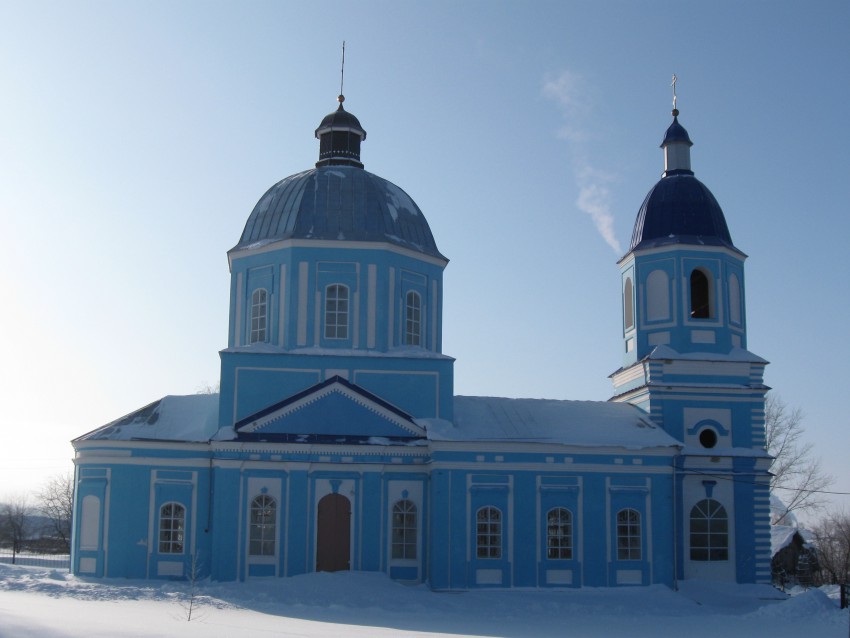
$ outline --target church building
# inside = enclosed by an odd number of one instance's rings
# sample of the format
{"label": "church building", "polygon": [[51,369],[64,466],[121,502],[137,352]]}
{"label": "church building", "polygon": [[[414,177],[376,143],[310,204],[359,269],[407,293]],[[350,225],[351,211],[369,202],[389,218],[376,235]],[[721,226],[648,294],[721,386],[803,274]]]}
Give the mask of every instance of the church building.
{"label": "church building", "polygon": [[628,252],[620,260],[623,362],[612,362],[614,395],[608,402],[454,396],[452,358],[442,352],[443,276],[447,263],[420,208],[402,188],[364,169],[360,153],[367,131],[340,103],[316,128],[320,156],[314,167],[277,182],[257,202],[236,245],[227,254],[231,276],[227,346],[221,352],[220,393],[166,397],[75,439],[75,502],[72,571],[81,576],[164,579],[200,576],[222,581],[281,578],[318,571],[382,571],[394,580],[448,590],[677,584],[681,579],[700,578],[743,583],[770,583],[769,459],[764,450],[764,360],[747,350],[744,254],[734,245],[721,207],[690,169],[690,139],[675,110],[662,143],[665,170],[640,207]]}

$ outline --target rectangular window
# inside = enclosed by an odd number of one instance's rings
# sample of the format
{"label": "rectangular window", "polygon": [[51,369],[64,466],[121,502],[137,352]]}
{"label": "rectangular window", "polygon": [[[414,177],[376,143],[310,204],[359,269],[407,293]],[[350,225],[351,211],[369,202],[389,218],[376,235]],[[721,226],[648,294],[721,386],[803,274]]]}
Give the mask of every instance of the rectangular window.
{"label": "rectangular window", "polygon": [[250,343],[265,342],[267,339],[267,293],[265,289],[258,289],[252,294]]}
{"label": "rectangular window", "polygon": [[617,560],[641,560],[641,533],[640,514],[636,511],[632,509],[618,511],[617,518]]}
{"label": "rectangular window", "polygon": [[161,507],[160,512],[159,541],[159,552],[166,554],[182,554],[184,550],[185,520],[185,508],[181,505],[177,503],[167,503]]}
{"label": "rectangular window", "polygon": [[547,515],[547,558],[552,559],[567,560],[572,559],[572,519],[571,512],[564,508],[556,508],[549,511]]}
{"label": "rectangular window", "polygon": [[276,517],[277,505],[275,499],[266,495],[260,495],[251,502],[250,517],[249,552],[250,556],[274,556],[276,540]]}
{"label": "rectangular window", "polygon": [[401,500],[394,505],[392,516],[392,559],[416,559],[417,553],[417,537],[416,506],[410,500]]}
{"label": "rectangular window", "polygon": [[502,532],[501,511],[494,507],[484,507],[477,511],[476,540],[476,554],[478,558],[491,559],[500,559],[502,556]]}
{"label": "rectangular window", "polygon": [[345,286],[336,284],[326,287],[325,304],[325,339],[348,339],[349,295],[349,289]]}
{"label": "rectangular window", "polygon": [[420,294],[411,291],[407,293],[406,297],[405,328],[405,344],[410,345],[417,346],[421,345],[422,321],[422,306]]}

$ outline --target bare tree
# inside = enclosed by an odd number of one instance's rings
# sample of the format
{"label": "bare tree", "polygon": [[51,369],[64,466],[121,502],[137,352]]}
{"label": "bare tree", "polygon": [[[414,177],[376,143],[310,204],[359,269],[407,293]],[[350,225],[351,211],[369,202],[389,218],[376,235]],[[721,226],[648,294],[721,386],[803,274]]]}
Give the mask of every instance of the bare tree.
{"label": "bare tree", "polygon": [[840,584],[850,581],[850,514],[843,512],[828,514],[820,520],[814,530],[819,564],[823,581],[833,584]]}
{"label": "bare tree", "polygon": [[45,483],[37,495],[38,509],[49,519],[51,531],[61,543],[64,551],[70,551],[70,543],[74,490],[73,477],[70,473],[54,475]]}
{"label": "bare tree", "polygon": [[12,561],[14,564],[17,554],[21,551],[23,543],[29,534],[29,519],[30,509],[25,496],[18,496],[0,505],[0,538],[11,546],[13,555]]}
{"label": "bare tree", "polygon": [[782,524],[790,512],[814,511],[821,508],[825,500],[820,492],[828,488],[833,483],[833,478],[822,471],[819,458],[813,457],[813,444],[804,442],[803,412],[798,408],[791,408],[777,395],[771,393],[766,396],[765,410],[766,450],[774,458],[770,470],[773,475],[771,479],[771,491],[777,495],[785,506],[785,511],[774,517],[771,524]]}
{"label": "bare tree", "polygon": [[220,383],[216,383],[215,385],[212,385],[207,382],[203,382],[196,390],[195,394],[205,394],[209,395],[214,394],[218,394],[220,391]]}

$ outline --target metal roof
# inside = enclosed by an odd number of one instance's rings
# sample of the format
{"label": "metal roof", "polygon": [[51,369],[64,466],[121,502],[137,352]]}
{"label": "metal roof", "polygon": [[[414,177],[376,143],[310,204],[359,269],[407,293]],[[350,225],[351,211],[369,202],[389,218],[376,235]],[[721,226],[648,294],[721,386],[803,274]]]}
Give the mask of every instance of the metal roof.
{"label": "metal roof", "polygon": [[270,240],[307,239],[381,242],[397,245],[441,259],[445,259],[438,249],[426,219],[412,198],[399,187],[384,179],[362,169],[351,166],[322,166],[287,177],[270,188],[255,206],[247,221],[240,240],[234,250],[247,248],[256,243]]}
{"label": "metal roof", "polygon": [[664,139],[661,145],[663,147],[669,143],[678,142],[686,143],[689,147],[693,145],[686,130],[678,121],[677,117],[674,116],[674,120],[673,121],[665,133]]}
{"label": "metal roof", "polygon": [[670,171],[649,191],[639,211],[634,227],[629,251],[674,243],[709,245],[721,245],[735,249],[723,212],[710,190],[688,171]]}
{"label": "metal roof", "polygon": [[316,138],[319,138],[322,133],[330,130],[351,131],[357,133],[365,140],[366,134],[357,117],[343,108],[341,102],[337,110],[325,116],[320,124],[315,131]]}

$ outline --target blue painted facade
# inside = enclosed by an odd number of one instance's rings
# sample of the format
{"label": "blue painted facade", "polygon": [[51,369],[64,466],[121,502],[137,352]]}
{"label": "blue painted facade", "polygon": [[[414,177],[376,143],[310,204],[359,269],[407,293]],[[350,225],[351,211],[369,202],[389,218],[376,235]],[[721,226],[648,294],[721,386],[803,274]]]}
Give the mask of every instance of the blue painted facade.
{"label": "blue painted facade", "polygon": [[437,590],[674,584],[685,577],[769,583],[768,460],[764,452],[764,361],[746,350],[744,255],[734,247],[717,201],[690,171],[690,138],[676,118],[664,139],[666,171],[640,210],[630,251],[621,259],[624,361],[612,377],[616,394],[609,403],[453,396],[453,359],[442,353],[443,271],[447,265],[420,210],[404,190],[364,170],[359,154],[366,131],[341,105],[316,130],[321,152],[316,168],[280,181],[260,199],[228,257],[231,275],[229,329],[218,395],[169,396],[76,439],[76,491],[72,567],[78,575],[157,579],[208,576],[221,581],[284,577],[320,570],[377,570],[403,582],[425,582]]}

